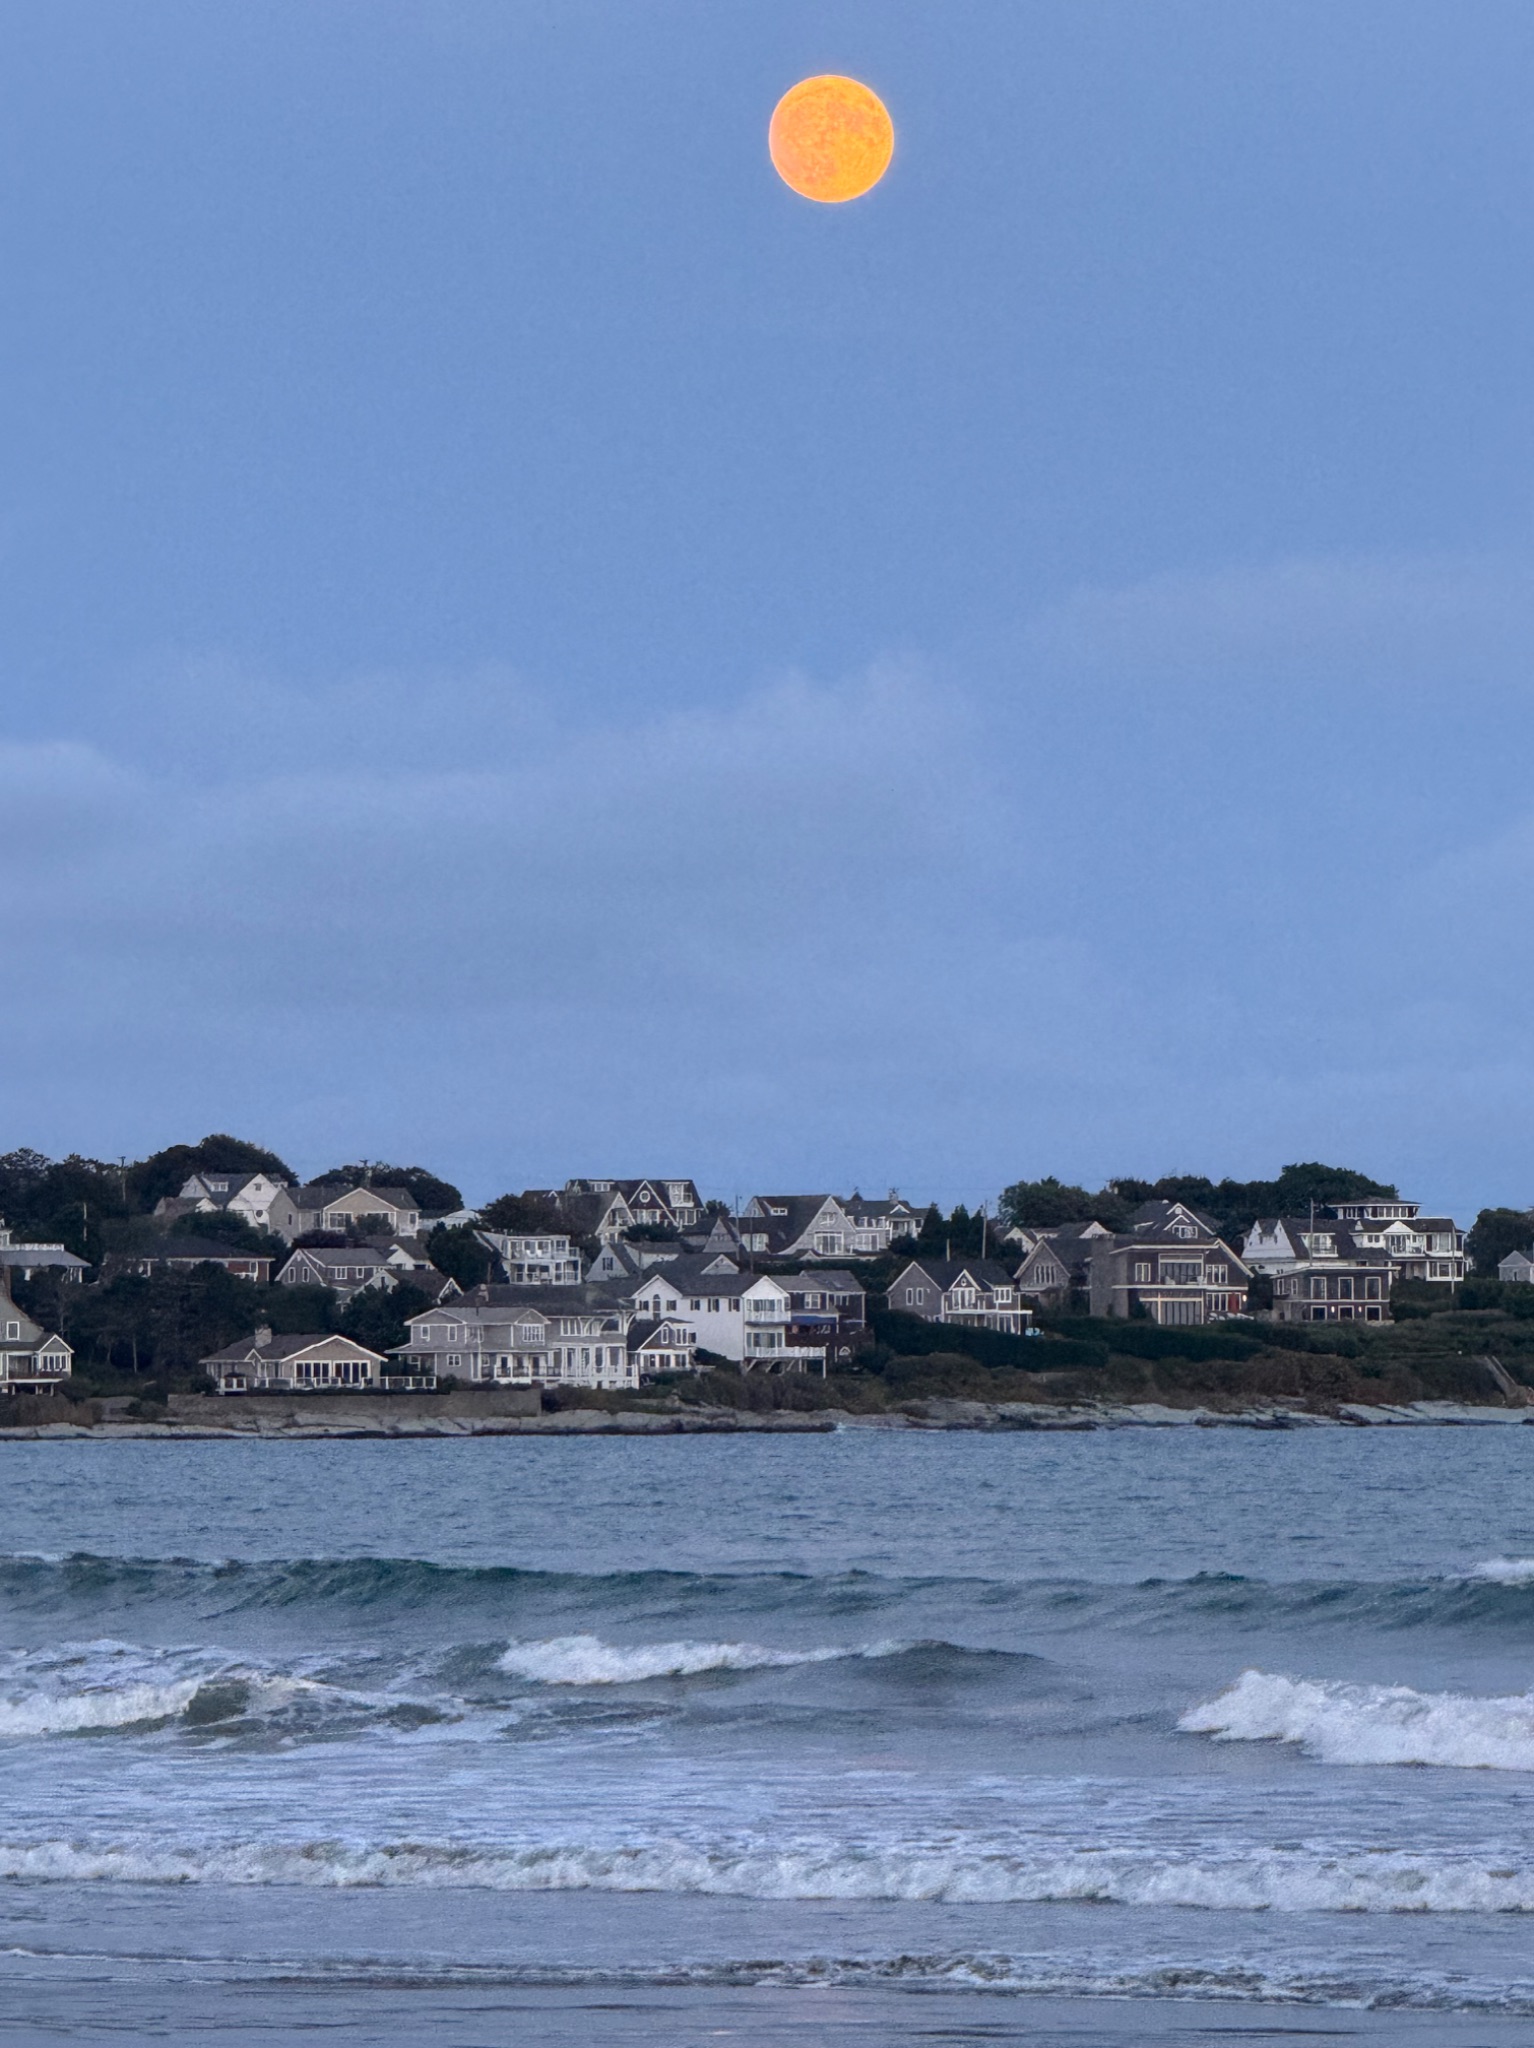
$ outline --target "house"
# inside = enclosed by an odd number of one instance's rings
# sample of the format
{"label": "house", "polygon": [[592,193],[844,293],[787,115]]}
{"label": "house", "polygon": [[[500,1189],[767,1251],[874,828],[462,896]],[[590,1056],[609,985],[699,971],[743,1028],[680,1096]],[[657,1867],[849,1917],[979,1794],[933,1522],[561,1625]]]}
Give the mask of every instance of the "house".
{"label": "house", "polygon": [[1134,1211],[1128,1231],[1112,1232],[1099,1222],[1074,1223],[1038,1233],[1015,1273],[1020,1294],[1046,1308],[1081,1306],[1098,1316],[1142,1315],[1162,1324],[1199,1324],[1245,1313],[1250,1269],[1219,1235],[1213,1220],[1185,1203],[1156,1199]]}
{"label": "house", "polygon": [[[661,1241],[643,1240],[602,1243],[591,1261],[586,1278],[594,1282],[629,1279],[653,1266],[672,1262],[685,1255],[687,1246],[682,1239]],[[725,1240],[728,1250],[733,1251],[733,1240]]]}
{"label": "house", "polygon": [[1084,1301],[1090,1287],[1090,1253],[1095,1242],[1109,1239],[1114,1234],[1096,1220],[1073,1223],[1051,1229],[1008,1232],[1009,1241],[1024,1246],[1024,1256],[1013,1274],[1020,1294],[1041,1307],[1059,1310]]}
{"label": "house", "polygon": [[12,1299],[6,1286],[4,1273],[0,1271],[0,1396],[21,1393],[51,1394],[71,1373],[72,1347],[25,1314]]}
{"label": "house", "polygon": [[0,1288],[13,1276],[29,1281],[35,1272],[49,1270],[57,1272],[62,1279],[78,1282],[89,1262],[70,1251],[61,1243],[16,1243],[11,1232],[0,1218]]}
{"label": "house", "polygon": [[170,1218],[192,1212],[212,1213],[222,1211],[239,1217],[256,1229],[272,1229],[272,1204],[289,1192],[285,1184],[262,1172],[204,1170],[189,1175],[176,1197],[165,1197],[156,1206],[155,1215]]}
{"label": "house", "polygon": [[343,1302],[369,1287],[387,1290],[395,1284],[395,1272],[386,1253],[374,1247],[303,1246],[295,1248],[276,1276],[276,1284],[287,1287],[308,1285],[330,1288]]}
{"label": "house", "polygon": [[[1242,1253],[1250,1270],[1268,1275],[1273,1282],[1273,1318],[1280,1321],[1389,1321],[1389,1298],[1397,1270],[1389,1247],[1373,1241],[1380,1233],[1331,1216],[1311,1219],[1259,1218],[1247,1234]],[[1400,1218],[1380,1219],[1387,1235]]]}
{"label": "house", "polygon": [[989,1329],[1005,1334],[1022,1335],[1031,1327],[1033,1311],[1020,1297],[1015,1278],[999,1260],[925,1258],[909,1262],[890,1284],[887,1299],[890,1309],[929,1321]]}
{"label": "house", "polygon": [[368,1287],[388,1291],[403,1283],[420,1289],[434,1301],[459,1292],[458,1284],[403,1245],[384,1240],[368,1245],[327,1246],[307,1245],[297,1246],[275,1275],[275,1284],[285,1286],[315,1285],[329,1288],[343,1303]]}
{"label": "house", "polygon": [[335,1333],[274,1334],[269,1326],[260,1326],[252,1336],[199,1360],[203,1370],[213,1378],[220,1394],[267,1392],[297,1393],[341,1390],[378,1389],[386,1360],[382,1354]]}
{"label": "house", "polygon": [[1497,1268],[1498,1278],[1504,1282],[1516,1284],[1534,1284],[1534,1252],[1514,1251],[1500,1261]]}
{"label": "house", "polygon": [[528,1189],[523,1192],[522,1200],[556,1216],[574,1239],[608,1244],[620,1241],[636,1220],[623,1197],[612,1184],[583,1184],[562,1189]]}
{"label": "house", "polygon": [[705,1211],[694,1181],[663,1177],[648,1179],[603,1179],[579,1178],[568,1180],[562,1193],[569,1195],[617,1195],[629,1212],[632,1225],[663,1228],[678,1232],[695,1227],[704,1219]]}
{"label": "house", "polygon": [[182,1238],[167,1238],[149,1250],[125,1255],[118,1269],[148,1277],[157,1271],[188,1273],[201,1264],[214,1264],[236,1278],[264,1286],[270,1280],[273,1258],[237,1249],[210,1239],[189,1236]]}
{"label": "house", "polygon": [[886,1199],[870,1200],[855,1192],[841,1204],[852,1221],[854,1233],[853,1251],[860,1256],[878,1256],[902,1242],[915,1239],[920,1233],[924,1215],[892,1189]]}
{"label": "house", "polygon": [[280,1191],[271,1202],[269,1227],[291,1244],[298,1237],[321,1231],[364,1237],[386,1236],[412,1238],[418,1234],[421,1220],[419,1207],[406,1189],[396,1187],[324,1182]]}
{"label": "house", "polygon": [[409,1337],[394,1352],[411,1370],[480,1384],[509,1382],[613,1388],[638,1386],[639,1365],[627,1342],[636,1317],[632,1306],[601,1287],[584,1286],[567,1288],[482,1285],[466,1294],[408,1319]]}
{"label": "house", "polygon": [[1432,1284],[1457,1285],[1466,1277],[1465,1233],[1448,1217],[1423,1218],[1419,1203],[1397,1199],[1368,1200],[1330,1205],[1324,1216],[1346,1225],[1358,1250],[1384,1250],[1389,1254],[1395,1279],[1419,1280]]}
{"label": "house", "polygon": [[901,1203],[899,1209],[908,1212],[897,1217],[895,1203],[869,1204],[856,1195],[846,1203],[830,1195],[754,1195],[734,1222],[735,1235],[741,1251],[778,1260],[873,1256],[889,1248],[896,1235],[913,1236],[919,1233],[921,1217]]}
{"label": "house", "polygon": [[581,1260],[568,1235],[528,1234],[481,1230],[476,1233],[479,1241],[499,1259],[508,1283],[519,1285],[578,1285],[582,1279]]}
{"label": "house", "polygon": [[613,1292],[631,1303],[638,1318],[672,1317],[685,1325],[695,1348],[750,1369],[781,1371],[826,1370],[829,1362],[848,1362],[866,1340],[866,1294],[854,1276],[846,1271],[816,1270],[794,1274],[760,1275],[742,1272],[727,1256],[680,1258],[645,1270],[614,1287]]}
{"label": "house", "polygon": [[1093,1316],[1112,1317],[1142,1315],[1161,1325],[1198,1325],[1246,1313],[1251,1269],[1203,1219],[1180,1204],[1149,1204],[1156,1214],[1137,1213],[1130,1231],[1090,1240],[1086,1254],[1087,1304]]}
{"label": "house", "polygon": [[697,1371],[695,1348],[685,1325],[667,1320],[659,1322],[644,1321],[633,1324],[628,1334],[629,1356],[639,1381],[647,1380],[658,1374]]}

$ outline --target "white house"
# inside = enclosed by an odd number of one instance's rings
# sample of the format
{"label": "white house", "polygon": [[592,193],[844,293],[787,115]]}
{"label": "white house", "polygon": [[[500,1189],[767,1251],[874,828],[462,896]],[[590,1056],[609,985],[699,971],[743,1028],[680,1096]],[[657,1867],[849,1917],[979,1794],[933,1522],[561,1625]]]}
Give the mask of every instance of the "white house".
{"label": "white house", "polygon": [[479,1230],[476,1234],[480,1242],[500,1260],[508,1284],[560,1286],[579,1285],[582,1279],[581,1260],[568,1235],[509,1233],[492,1230]]}
{"label": "white house", "polygon": [[273,1204],[290,1193],[285,1184],[262,1172],[202,1170],[190,1175],[175,1198],[163,1198],[156,1206],[155,1214],[172,1216],[193,1211],[204,1213],[225,1212],[240,1217],[256,1229],[271,1229]]}
{"label": "white house", "polygon": [[732,1227],[741,1250],[778,1259],[838,1259],[875,1256],[919,1233],[921,1218],[910,1205],[897,1196],[876,1203],[855,1195],[846,1200],[827,1194],[807,1195],[753,1195]]}
{"label": "white house", "polygon": [[472,1297],[451,1300],[408,1319],[408,1340],[394,1351],[414,1371],[478,1384],[511,1383],[620,1388],[638,1386],[640,1366],[627,1341],[636,1316],[632,1306],[600,1289],[486,1286],[475,1289]]}
{"label": "white house", "polygon": [[1528,1252],[1515,1250],[1499,1261],[1497,1271],[1500,1280],[1516,1284],[1534,1284],[1534,1257]]}
{"label": "white house", "polygon": [[756,1275],[741,1272],[728,1258],[682,1258],[648,1269],[612,1290],[629,1300],[639,1318],[674,1318],[686,1327],[696,1349],[737,1363],[743,1370],[826,1371],[828,1351],[848,1356],[861,1338],[865,1320],[863,1291],[851,1273],[813,1270],[796,1274]]}

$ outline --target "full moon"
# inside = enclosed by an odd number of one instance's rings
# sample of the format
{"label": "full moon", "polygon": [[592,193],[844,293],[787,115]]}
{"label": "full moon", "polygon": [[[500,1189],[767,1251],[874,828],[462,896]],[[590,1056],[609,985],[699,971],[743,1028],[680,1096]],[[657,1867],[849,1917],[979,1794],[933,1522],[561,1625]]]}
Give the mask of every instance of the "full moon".
{"label": "full moon", "polygon": [[800,81],[785,94],[773,112],[769,130],[769,150],[774,167],[793,191],[818,202],[839,203],[862,196],[882,178],[891,160],[894,142],[893,124],[883,102],[867,85],[840,75],[820,75]]}

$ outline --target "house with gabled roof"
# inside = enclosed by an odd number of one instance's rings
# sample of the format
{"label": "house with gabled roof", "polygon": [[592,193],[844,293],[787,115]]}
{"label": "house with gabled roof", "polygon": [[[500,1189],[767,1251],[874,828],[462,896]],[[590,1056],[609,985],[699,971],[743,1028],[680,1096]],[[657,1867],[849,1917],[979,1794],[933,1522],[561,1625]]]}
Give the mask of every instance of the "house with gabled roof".
{"label": "house with gabled roof", "polygon": [[988,1329],[1005,1334],[1022,1335],[1032,1326],[1033,1310],[1021,1297],[1014,1276],[1003,1262],[989,1259],[939,1259],[926,1257],[909,1262],[892,1280],[886,1297],[890,1309],[934,1322]]}
{"label": "house with gabled roof", "polygon": [[631,1225],[663,1228],[677,1232],[695,1227],[704,1218],[704,1207],[693,1180],[668,1177],[604,1179],[578,1176],[567,1181],[561,1195],[618,1195],[629,1214]]}
{"label": "house with gabled roof", "polygon": [[1014,1275],[1020,1294],[1043,1308],[1059,1309],[1084,1300],[1090,1286],[1090,1258],[1093,1245],[1114,1235],[1095,1219],[1024,1233],[1026,1249]]}
{"label": "house with gabled roof", "polygon": [[361,1236],[416,1237],[422,1220],[416,1199],[405,1188],[323,1181],[280,1191],[270,1205],[270,1227],[291,1244],[297,1237],[320,1231]]}
{"label": "house with gabled roof", "polygon": [[158,1216],[171,1219],[189,1213],[226,1213],[239,1217],[256,1229],[272,1229],[272,1205],[289,1192],[285,1183],[262,1171],[200,1169],[189,1176],[176,1196],[162,1198],[153,1212]]}
{"label": "house with gabled roof", "polygon": [[385,1361],[384,1355],[336,1333],[274,1333],[269,1326],[261,1326],[248,1338],[230,1345],[198,1361],[222,1394],[270,1392],[293,1393],[378,1389]]}
{"label": "house with gabled roof", "polygon": [[574,1239],[607,1243],[617,1242],[637,1221],[615,1185],[599,1186],[593,1183],[556,1189],[526,1189],[521,1199],[553,1213]]}
{"label": "house with gabled roof", "polygon": [[563,1288],[481,1284],[461,1296],[408,1319],[408,1339],[393,1352],[410,1371],[475,1384],[569,1385],[613,1389],[637,1386],[639,1367],[627,1341],[637,1317],[632,1304],[607,1289],[588,1285]]}
{"label": "house with gabled roof", "polygon": [[1389,1299],[1396,1274],[1389,1248],[1378,1242],[1358,1242],[1359,1225],[1329,1215],[1306,1218],[1258,1218],[1244,1239],[1243,1254],[1248,1267],[1272,1278],[1274,1316],[1278,1321],[1389,1321]]}
{"label": "house with gabled roof", "polygon": [[737,1237],[742,1250],[776,1259],[811,1258],[844,1258],[855,1255],[857,1227],[853,1216],[837,1197],[829,1194],[810,1195],[754,1195],[741,1212],[737,1222]]}
{"label": "house with gabled roof", "polygon": [[61,1337],[47,1331],[14,1302],[0,1271],[0,1396],[21,1393],[52,1394],[71,1373],[72,1349]]}

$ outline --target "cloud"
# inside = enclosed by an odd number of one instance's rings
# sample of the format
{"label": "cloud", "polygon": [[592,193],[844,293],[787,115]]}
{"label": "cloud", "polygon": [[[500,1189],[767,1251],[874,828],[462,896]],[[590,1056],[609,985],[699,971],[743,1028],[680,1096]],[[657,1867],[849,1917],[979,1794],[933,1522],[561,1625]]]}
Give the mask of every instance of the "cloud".
{"label": "cloud", "polygon": [[[0,945],[29,972],[0,988],[0,1108],[12,1141],[133,1152],[203,1128],[239,1126],[310,1167],[338,1154],[418,1154],[482,1193],[573,1172],[668,1161],[730,1194],[763,1178],[889,1185],[971,1200],[1023,1172],[1269,1171],[1292,1156],[1344,1157],[1460,1207],[1519,1192],[1534,1114],[1511,1106],[1527,1063],[1530,948],[1515,909],[1534,875],[1534,823],[1522,746],[1527,577],[1513,556],[1490,561],[1285,563],[1076,594],[1029,630],[1027,673],[942,681],[920,663],[884,663],[835,682],[794,675],[691,706],[630,701],[605,715],[493,666],[458,675],[363,674],[326,682],[262,677],[223,659],[146,665],[86,744],[46,739],[0,745]],[[1457,692],[1443,680],[1475,655],[1488,690]]]}
{"label": "cloud", "polygon": [[1050,668],[1078,674],[1200,686],[1221,678],[1331,684],[1343,676],[1351,688],[1412,688],[1455,680],[1527,683],[1534,646],[1534,552],[1519,547],[1490,553],[1301,557],[1194,572],[1166,572],[1120,588],[1079,588],[1042,612],[1025,635],[1030,656]]}

